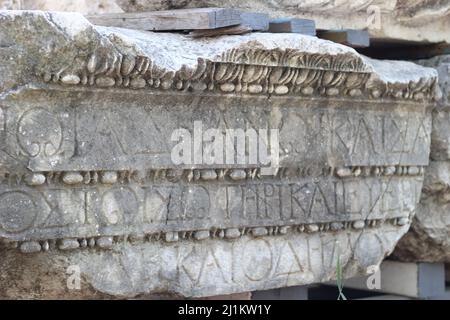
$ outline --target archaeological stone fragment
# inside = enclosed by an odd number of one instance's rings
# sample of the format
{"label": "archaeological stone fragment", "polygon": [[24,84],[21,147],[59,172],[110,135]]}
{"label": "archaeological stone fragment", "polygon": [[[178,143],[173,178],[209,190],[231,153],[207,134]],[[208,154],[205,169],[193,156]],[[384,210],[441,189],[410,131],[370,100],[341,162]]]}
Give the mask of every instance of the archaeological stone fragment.
{"label": "archaeological stone fragment", "polygon": [[402,238],[394,253],[394,258],[404,261],[450,262],[450,56],[445,55],[417,62],[423,65],[436,68],[439,75],[439,84],[442,94],[432,114],[433,126],[432,124],[431,142],[430,165],[426,169],[423,190],[410,231]]}
{"label": "archaeological stone fragment", "polygon": [[[44,298],[49,297],[133,297],[156,293],[198,297],[314,283],[334,279],[338,259],[346,278],[365,274],[368,267],[379,264],[408,229],[421,193],[424,169],[429,160],[432,103],[437,91],[437,71],[407,62],[376,61],[357,54],[353,49],[312,37],[295,34],[252,34],[194,40],[181,34],[144,32],[94,26],[77,13],[0,11],[0,162],[1,166],[0,199],[0,297]],[[179,142],[172,139],[174,131],[204,139],[211,128],[222,134],[232,129],[244,134],[244,139],[232,140],[231,149],[241,155],[252,154],[250,146],[240,149],[238,141],[247,141],[246,133],[270,129],[277,137],[261,144],[279,150],[277,162],[266,165],[245,161],[219,161],[219,151],[209,163],[210,144],[194,140],[188,162],[175,163],[173,151]]]}

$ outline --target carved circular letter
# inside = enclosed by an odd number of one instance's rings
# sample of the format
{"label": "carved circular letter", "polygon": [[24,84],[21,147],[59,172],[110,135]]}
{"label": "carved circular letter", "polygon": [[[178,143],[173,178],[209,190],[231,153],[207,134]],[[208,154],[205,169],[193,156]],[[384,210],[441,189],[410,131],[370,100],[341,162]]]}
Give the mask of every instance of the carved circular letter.
{"label": "carved circular letter", "polygon": [[28,155],[32,157],[41,156],[49,157],[55,155],[61,147],[63,135],[62,130],[62,126],[58,118],[52,113],[42,108],[34,108],[25,112],[21,117],[18,123],[17,136],[18,141],[23,151]]}
{"label": "carved circular letter", "polygon": [[202,219],[207,217],[209,213],[210,207],[210,197],[208,192],[206,188],[202,186],[197,186],[193,185],[183,190],[183,201],[185,204],[184,212],[185,210],[185,218],[190,219]]}
{"label": "carved circular letter", "polygon": [[244,270],[245,276],[249,279],[253,281],[258,281],[262,280],[268,276],[272,268],[272,251],[270,246],[268,242],[262,239],[254,239],[248,241],[245,245],[243,253],[243,259],[242,263]]}
{"label": "carved circular letter", "polygon": [[13,233],[23,231],[31,227],[36,217],[37,213],[35,205],[31,197],[24,192],[12,191],[10,192],[6,192],[0,195],[0,227],[5,231]]}
{"label": "carved circular letter", "polygon": [[108,191],[103,194],[102,199],[102,209],[106,224],[109,225],[122,224],[133,223],[138,213],[139,206],[137,197],[135,193],[132,189],[125,187],[119,187]]}
{"label": "carved circular letter", "polygon": [[384,251],[383,246],[380,240],[375,233],[363,233],[356,244],[355,251],[354,255],[356,259],[362,267],[368,267],[372,265],[376,265],[382,259]]}

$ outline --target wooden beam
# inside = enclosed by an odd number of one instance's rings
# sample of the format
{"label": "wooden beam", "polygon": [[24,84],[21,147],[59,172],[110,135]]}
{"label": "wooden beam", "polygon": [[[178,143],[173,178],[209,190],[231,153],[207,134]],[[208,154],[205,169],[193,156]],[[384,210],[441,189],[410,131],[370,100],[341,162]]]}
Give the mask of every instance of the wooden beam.
{"label": "wooden beam", "polygon": [[269,23],[270,19],[268,15],[263,13],[249,12],[242,12],[241,15],[242,25],[244,25],[248,26],[254,31],[267,31],[269,28]]}
{"label": "wooden beam", "polygon": [[87,15],[86,18],[93,24],[102,26],[128,28],[130,29],[160,31],[179,30],[213,29],[241,24],[241,12],[237,10],[229,8],[199,8],[197,9],[184,9],[163,11],[145,12],[114,13],[94,15]]}
{"label": "wooden beam", "polygon": [[[445,264],[445,272],[446,282],[449,282],[450,284],[450,264]],[[450,71],[449,69],[449,73],[450,75]]]}
{"label": "wooden beam", "polygon": [[190,36],[194,38],[205,37],[210,37],[226,35],[238,35],[247,33],[252,32],[252,28],[248,26],[244,25],[238,25],[236,26],[226,27],[214,29],[196,30],[193,31],[189,33],[189,37]]}
{"label": "wooden beam", "polygon": [[328,40],[355,48],[364,48],[370,46],[370,37],[368,31],[364,30],[353,30],[347,29],[349,30],[334,30],[318,31],[317,35],[320,38]]}
{"label": "wooden beam", "polygon": [[272,19],[269,24],[269,32],[274,33],[297,33],[306,35],[315,36],[316,34],[316,29],[314,20],[305,19],[289,18],[281,18],[279,19]]}
{"label": "wooden beam", "polygon": [[413,298],[405,297],[406,296],[392,295],[378,295],[380,296],[375,296],[363,298],[359,298],[355,300],[413,300]]}
{"label": "wooden beam", "polygon": [[416,298],[429,299],[441,297],[446,295],[445,270],[443,263],[408,263],[386,260],[381,264],[380,271],[381,288],[377,289],[369,290],[367,286],[367,277],[348,279],[344,281],[344,288],[350,288],[362,290],[367,290],[373,292],[381,292],[391,294]]}
{"label": "wooden beam", "polygon": [[257,291],[252,292],[252,300],[308,300],[308,286],[295,286],[291,287],[288,287],[276,289]]}

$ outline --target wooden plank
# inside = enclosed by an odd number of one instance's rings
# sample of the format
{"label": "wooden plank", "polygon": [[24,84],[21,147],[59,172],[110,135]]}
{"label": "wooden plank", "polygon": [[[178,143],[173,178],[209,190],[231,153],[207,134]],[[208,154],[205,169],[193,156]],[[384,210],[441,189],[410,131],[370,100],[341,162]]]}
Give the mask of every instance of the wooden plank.
{"label": "wooden plank", "polygon": [[381,289],[377,289],[369,290],[367,286],[367,277],[349,279],[344,281],[344,288],[349,288],[361,290],[367,290],[373,292],[381,292],[396,295],[411,297],[415,298],[430,299],[446,295],[445,278],[445,271],[443,263],[405,263],[387,260],[383,262],[380,268]]}
{"label": "wooden plank", "polygon": [[263,13],[249,12],[242,12],[241,15],[242,25],[250,26],[249,27],[253,29],[251,30],[258,31],[267,31],[269,28],[269,23],[270,19],[268,15]]}
{"label": "wooden plank", "polygon": [[266,290],[256,291],[252,292],[252,300],[308,300],[308,286],[294,286],[292,287],[287,287],[283,288]]}
{"label": "wooden plank", "polygon": [[[364,298],[359,298],[356,300],[411,300],[416,299],[418,298],[406,297],[408,296],[392,295],[384,295],[383,293],[383,295]],[[447,288],[445,292],[439,295],[435,295],[427,297],[422,297],[423,300],[450,300],[450,288]]]}
{"label": "wooden plank", "polygon": [[431,298],[443,295],[446,293],[445,267],[443,263],[417,263],[418,267],[418,285],[419,297]]}
{"label": "wooden plank", "polygon": [[[445,272],[446,282],[450,283],[450,264],[445,264]],[[448,71],[450,75],[450,68]]]}
{"label": "wooden plank", "polygon": [[334,30],[318,31],[317,35],[320,38],[328,40],[355,48],[364,48],[370,46],[370,37],[368,31],[364,30],[353,30],[347,29],[349,30]]}
{"label": "wooden plank", "polygon": [[450,287],[447,287],[445,293],[441,295],[431,297],[433,298],[431,299],[438,300],[450,300]]}
{"label": "wooden plank", "polygon": [[91,23],[102,26],[128,28],[130,29],[160,31],[181,30],[213,29],[241,24],[241,12],[237,10],[229,8],[198,8],[196,9],[183,9],[163,11],[144,12],[115,13],[95,15],[87,15],[86,17]]}
{"label": "wooden plank", "polygon": [[251,300],[252,295],[251,292],[241,292],[243,293],[238,293],[222,295],[212,296],[197,298],[190,298],[193,300]]}
{"label": "wooden plank", "polygon": [[189,33],[189,37],[190,36],[194,38],[205,37],[210,37],[226,35],[238,35],[247,33],[252,32],[252,28],[248,26],[244,25],[237,25],[239,26],[234,26],[214,29],[196,30],[193,31]]}
{"label": "wooden plank", "polygon": [[359,298],[355,300],[413,300],[413,299],[408,297],[396,295],[382,295],[378,296],[375,296],[363,298]]}
{"label": "wooden plank", "polygon": [[315,36],[316,34],[316,29],[314,20],[305,19],[289,18],[281,18],[275,19],[270,20],[269,25],[269,32],[274,33],[297,33],[306,35]]}

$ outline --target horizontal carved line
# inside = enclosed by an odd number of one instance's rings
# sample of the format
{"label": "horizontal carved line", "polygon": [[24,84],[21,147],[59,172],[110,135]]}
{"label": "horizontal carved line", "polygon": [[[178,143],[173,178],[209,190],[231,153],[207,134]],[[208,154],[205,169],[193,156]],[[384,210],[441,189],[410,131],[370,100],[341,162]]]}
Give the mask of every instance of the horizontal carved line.
{"label": "horizontal carved line", "polygon": [[65,70],[60,72],[42,74],[41,78],[46,82],[52,82],[70,86],[76,85],[106,88],[117,88],[148,89],[165,91],[202,92],[207,91],[225,93],[245,93],[255,95],[295,95],[309,97],[313,96],[362,98],[377,99],[386,98],[400,100],[422,101],[435,98],[436,79],[413,81],[407,84],[387,84],[371,78],[372,73],[349,69],[341,70],[325,69],[306,67],[287,67],[247,64],[232,62],[213,62],[200,59],[196,69],[190,70],[183,68],[175,72],[161,69],[152,70],[151,60],[147,57],[128,57],[123,59],[135,62],[124,71],[119,67],[117,72],[99,72],[93,67],[74,67],[72,71]]}
{"label": "horizontal carved line", "polygon": [[192,182],[199,181],[203,182],[212,181],[237,181],[271,179],[278,179],[302,177],[318,177],[335,176],[339,178],[390,176],[417,176],[422,175],[424,171],[424,167],[420,166],[355,166],[351,167],[344,167],[334,168],[330,167],[320,168],[307,167],[303,168],[294,168],[286,167],[274,169],[274,172],[270,174],[264,174],[261,170],[264,168],[222,169],[160,169],[138,170],[106,171],[66,171],[23,173],[4,173],[1,178],[3,182],[20,184],[24,183],[31,186],[43,185],[47,183],[62,183],[67,185],[88,184],[110,184],[134,182],[139,183],[157,181],[163,181],[174,182],[183,181]]}
{"label": "horizontal carved line", "polygon": [[166,232],[147,234],[140,236],[136,235],[116,236],[104,236],[85,238],[73,238],[55,239],[36,241],[16,241],[4,240],[4,243],[11,248],[18,248],[23,253],[35,253],[43,251],[56,250],[70,250],[88,248],[111,249],[115,244],[124,243],[132,243],[162,241],[168,243],[193,240],[198,241],[209,239],[217,239],[230,240],[239,238],[243,236],[251,236],[256,237],[284,235],[290,233],[338,232],[345,230],[361,230],[378,227],[384,224],[389,224],[400,227],[407,225],[410,221],[408,217],[401,217],[382,220],[378,219],[358,220],[352,221],[282,226],[247,227],[220,229],[184,231]]}

